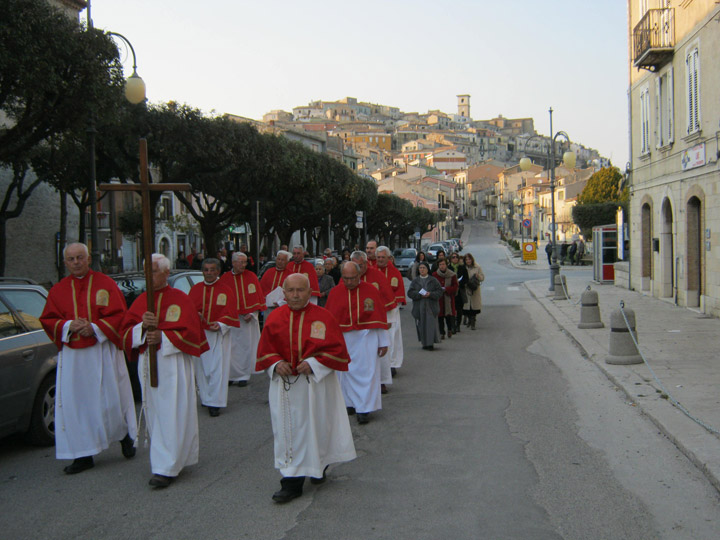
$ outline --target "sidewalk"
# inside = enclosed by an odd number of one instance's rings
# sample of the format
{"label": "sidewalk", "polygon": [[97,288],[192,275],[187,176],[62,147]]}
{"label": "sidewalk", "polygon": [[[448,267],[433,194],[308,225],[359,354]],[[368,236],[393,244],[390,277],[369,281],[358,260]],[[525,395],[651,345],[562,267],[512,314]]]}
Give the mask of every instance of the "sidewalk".
{"label": "sidewalk", "polygon": [[[556,300],[548,296],[549,268],[542,278],[525,282],[527,289],[577,344],[587,358],[596,364],[618,388],[626,394],[630,404],[639,407],[657,426],[707,477],[720,492],[720,436],[712,433],[688,417],[666,397],[665,391],[692,415],[714,430],[720,430],[720,362],[717,355],[720,350],[720,320],[705,315],[644,294],[616,287],[612,284],[599,284],[573,274],[572,270],[562,266],[560,272],[565,275],[570,300]],[[611,312],[620,308],[621,301],[635,313],[637,334],[640,352],[657,377],[655,378],[646,364],[623,366],[607,364],[605,360],[609,350]],[[594,329],[578,329],[581,308],[579,298],[588,285],[598,293],[601,318],[606,328]],[[508,250],[508,258],[514,266],[523,267],[518,259],[512,257]]]}

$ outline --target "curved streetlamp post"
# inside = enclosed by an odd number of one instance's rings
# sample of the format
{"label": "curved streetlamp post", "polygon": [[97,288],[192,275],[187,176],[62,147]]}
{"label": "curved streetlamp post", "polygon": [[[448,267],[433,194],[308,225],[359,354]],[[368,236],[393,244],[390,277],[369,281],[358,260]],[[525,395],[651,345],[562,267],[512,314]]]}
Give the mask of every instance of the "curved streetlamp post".
{"label": "curved streetlamp post", "polygon": [[[559,131],[552,136],[552,117],[553,109],[549,108],[550,122],[550,131],[552,138],[547,150],[547,168],[549,169],[551,197],[552,235],[552,262],[550,266],[550,284],[549,291],[554,291],[555,288],[554,281],[555,276],[559,274],[559,266],[557,262],[556,222],[555,209],[555,173],[556,161],[555,148],[558,137],[564,138],[569,146],[570,142],[569,136],[563,131]],[[576,159],[575,153],[569,150],[563,154],[563,162],[567,168],[572,169],[575,167]],[[529,157],[526,156],[521,159],[519,164],[522,171],[528,171],[532,163]],[[540,136],[534,135],[526,140],[524,148],[527,149],[527,145],[532,139],[537,138],[544,141]]]}
{"label": "curved streetlamp post", "polygon": [[[96,133],[94,117],[91,116],[90,124],[87,130],[90,159],[90,174],[88,190],[88,196],[90,208],[91,258],[91,266],[93,270],[100,271],[100,253],[98,229],[97,200],[95,139]],[[126,80],[125,89],[126,99],[132,104],[137,104],[145,100],[145,82],[137,75],[136,57],[134,49],[128,39],[120,34],[108,31],[107,34],[119,38],[128,45],[132,53],[133,59],[133,74]],[[92,29],[92,21],[88,10],[88,30]]]}

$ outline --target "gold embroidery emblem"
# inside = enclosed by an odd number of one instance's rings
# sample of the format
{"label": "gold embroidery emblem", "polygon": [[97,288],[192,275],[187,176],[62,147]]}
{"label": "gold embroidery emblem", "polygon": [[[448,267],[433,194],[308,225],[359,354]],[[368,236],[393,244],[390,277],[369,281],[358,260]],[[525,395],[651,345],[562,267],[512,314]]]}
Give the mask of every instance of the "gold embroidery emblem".
{"label": "gold embroidery emblem", "polygon": [[252,283],[251,282],[248,286],[248,292],[249,294],[253,294],[256,292],[256,288],[254,284]]}
{"label": "gold embroidery emblem", "polygon": [[377,282],[372,282],[372,284],[375,288],[379,290],[380,286],[379,288],[379,283]]}
{"label": "gold embroidery emblem", "polygon": [[109,292],[104,289],[99,289],[96,294],[96,305],[101,306],[109,306]]}
{"label": "gold embroidery emblem", "polygon": [[395,288],[396,287],[398,286],[398,282],[397,277],[393,277],[391,280],[391,287]]}
{"label": "gold embroidery emblem", "polygon": [[175,322],[179,321],[181,314],[181,309],[179,305],[174,305],[169,306],[166,313],[165,320],[168,322]]}
{"label": "gold embroidery emblem", "polygon": [[227,305],[227,297],[225,293],[222,293],[217,296],[216,304],[220,306],[224,306]]}
{"label": "gold embroidery emblem", "polygon": [[316,339],[324,340],[326,335],[326,327],[324,323],[320,321],[316,321],[312,323],[311,328],[310,337]]}
{"label": "gold embroidery emblem", "polygon": [[374,301],[369,298],[364,300],[364,311],[374,311]]}

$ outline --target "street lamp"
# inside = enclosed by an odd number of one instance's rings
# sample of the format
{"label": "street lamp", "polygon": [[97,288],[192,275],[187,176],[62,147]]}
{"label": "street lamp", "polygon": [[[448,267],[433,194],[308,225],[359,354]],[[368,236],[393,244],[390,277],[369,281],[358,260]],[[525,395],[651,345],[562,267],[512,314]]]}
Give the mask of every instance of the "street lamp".
{"label": "street lamp", "polygon": [[513,202],[517,213],[518,206],[519,208],[519,226],[521,234],[521,248],[524,241],[524,209],[522,205],[522,201],[518,198],[515,198]]}
{"label": "street lamp", "polygon": [[[557,263],[557,253],[555,207],[555,172],[556,162],[555,149],[557,137],[562,137],[570,144],[569,136],[563,131],[559,131],[554,135],[552,135],[552,117],[553,109],[549,108],[550,122],[550,133],[552,138],[547,150],[547,161],[546,165],[549,171],[550,179],[551,201],[552,231],[552,263],[550,266],[550,292],[555,290],[554,277],[559,274],[559,266]],[[569,150],[563,154],[563,162],[567,168],[572,169],[575,167],[576,159],[575,153]],[[521,159],[519,164],[522,171],[528,171],[532,163],[530,159],[526,156]],[[534,135],[526,140],[524,149],[526,149],[529,142],[534,138],[538,138],[543,139],[536,135]]]}
{"label": "street lamp", "polygon": [[[95,140],[96,133],[94,116],[91,116],[89,126],[87,130],[90,159],[90,173],[88,193],[90,212],[91,246],[91,264],[93,270],[100,271],[100,254],[98,228],[96,177],[96,163]],[[113,32],[107,32],[108,35],[118,37],[126,43],[132,52],[133,60],[133,74],[126,80],[125,91],[126,99],[133,104],[137,104],[145,100],[145,83],[137,74],[136,58],[134,49],[128,40],[120,34]],[[89,6],[88,8],[88,32],[93,28]]]}

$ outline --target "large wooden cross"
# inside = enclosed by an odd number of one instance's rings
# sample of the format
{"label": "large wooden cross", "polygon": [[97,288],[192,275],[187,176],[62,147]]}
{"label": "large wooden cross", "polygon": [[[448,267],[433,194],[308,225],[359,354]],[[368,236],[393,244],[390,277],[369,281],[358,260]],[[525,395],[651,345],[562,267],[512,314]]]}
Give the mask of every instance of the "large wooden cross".
{"label": "large wooden cross", "polygon": [[[97,188],[104,191],[120,191],[139,192],[142,199],[142,218],[143,224],[142,229],[144,256],[144,264],[147,294],[147,309],[156,315],[152,274],[152,256],[154,240],[152,236],[152,221],[150,192],[175,191],[190,191],[190,184],[150,184],[148,176],[148,164],[147,143],[146,139],[140,139],[139,143],[140,161],[140,184],[101,184]],[[152,387],[157,387],[158,383],[156,349],[156,345],[150,345],[148,351],[149,356],[150,382]],[[155,330],[154,327],[148,330]]]}

